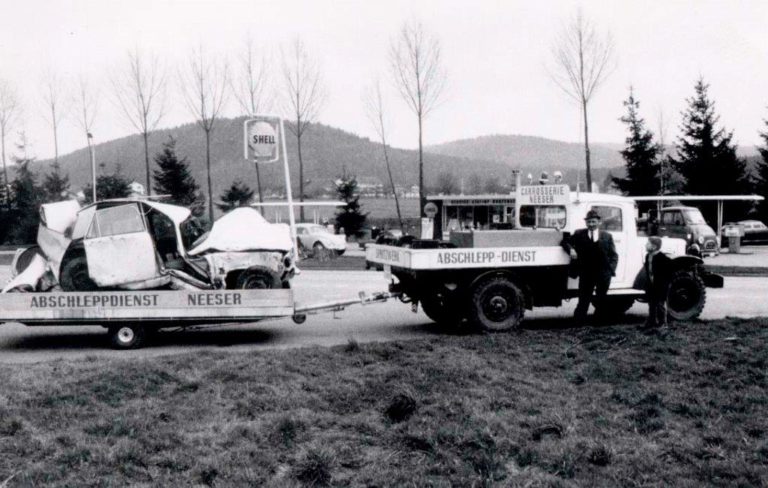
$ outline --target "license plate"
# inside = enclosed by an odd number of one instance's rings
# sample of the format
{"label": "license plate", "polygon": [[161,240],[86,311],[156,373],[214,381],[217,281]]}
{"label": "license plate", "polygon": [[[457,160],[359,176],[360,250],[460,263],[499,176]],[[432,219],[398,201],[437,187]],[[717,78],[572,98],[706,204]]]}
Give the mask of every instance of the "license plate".
{"label": "license plate", "polygon": [[385,264],[383,268],[384,276],[385,279],[387,280],[391,280],[392,276],[391,269],[391,265],[389,265]]}

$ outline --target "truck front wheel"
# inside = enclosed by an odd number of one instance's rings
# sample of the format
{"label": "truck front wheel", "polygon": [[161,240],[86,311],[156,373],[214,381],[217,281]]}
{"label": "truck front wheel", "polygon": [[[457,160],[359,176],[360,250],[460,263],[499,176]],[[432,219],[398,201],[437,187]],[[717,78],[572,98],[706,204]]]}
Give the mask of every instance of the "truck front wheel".
{"label": "truck front wheel", "polygon": [[522,292],[516,285],[506,278],[497,276],[482,281],[473,287],[470,306],[471,318],[476,326],[486,331],[493,332],[507,331],[516,327],[522,322],[524,311],[524,297]]}
{"label": "truck front wheel", "polygon": [[670,283],[668,294],[668,315],[673,319],[682,321],[695,319],[702,313],[706,299],[706,289],[703,281],[693,270],[680,270],[673,274]]}

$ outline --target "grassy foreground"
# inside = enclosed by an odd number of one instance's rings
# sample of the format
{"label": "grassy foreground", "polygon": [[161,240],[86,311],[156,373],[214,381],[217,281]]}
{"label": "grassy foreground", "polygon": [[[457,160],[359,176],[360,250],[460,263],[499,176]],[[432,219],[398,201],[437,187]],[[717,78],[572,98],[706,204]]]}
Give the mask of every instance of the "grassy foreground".
{"label": "grassy foreground", "polygon": [[64,485],[243,486],[363,485],[367,486],[482,485],[523,486],[764,486],[768,476],[768,319],[732,320],[679,325],[667,336],[646,336],[631,326],[525,331],[512,334],[469,336],[437,336],[429,340],[361,345],[352,340],[344,347],[251,353],[205,352],[144,360],[104,359],[0,367],[0,486]]}

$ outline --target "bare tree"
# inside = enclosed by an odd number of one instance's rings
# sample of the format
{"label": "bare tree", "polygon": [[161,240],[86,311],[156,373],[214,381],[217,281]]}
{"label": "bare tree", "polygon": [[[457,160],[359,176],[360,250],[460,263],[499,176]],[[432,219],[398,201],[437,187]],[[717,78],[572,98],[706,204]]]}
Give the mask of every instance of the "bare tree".
{"label": "bare tree", "polygon": [[[243,113],[251,118],[262,111],[269,109],[266,97],[268,82],[267,56],[263,53],[258,51],[252,38],[248,37],[240,54],[236,73],[231,80],[232,90]],[[260,170],[258,163],[255,164],[257,183],[258,199],[261,204],[263,199]]]}
{"label": "bare tree", "polygon": [[4,191],[6,207],[10,211],[10,199],[9,184],[6,161],[6,139],[11,129],[18,120],[21,108],[15,89],[7,81],[0,79],[0,152],[2,156]]}
{"label": "bare tree", "polygon": [[390,66],[394,81],[402,97],[417,118],[418,126],[419,166],[419,206],[421,214],[427,199],[424,190],[423,137],[423,122],[440,101],[446,84],[447,77],[442,65],[440,44],[438,40],[427,33],[420,22],[410,22],[404,24],[397,36],[393,39],[390,49]]}
{"label": "bare tree", "polygon": [[[295,123],[293,127],[289,126],[289,130],[293,132],[297,139],[299,166],[299,201],[304,202],[304,171],[302,153],[302,137],[311,123],[315,121],[322,105],[325,97],[318,63],[311,57],[300,38],[295,38],[287,49],[282,50],[283,75],[285,86],[285,95],[287,108],[290,112]],[[300,205],[300,220],[304,221],[304,207]]]}
{"label": "bare tree", "polygon": [[121,69],[116,71],[111,79],[115,99],[124,116],[133,127],[142,134],[144,146],[146,181],[146,190],[149,195],[152,190],[148,140],[149,132],[155,129],[164,114],[164,98],[166,81],[165,74],[156,56],[147,56],[137,48],[127,53],[127,64]]}
{"label": "bare tree", "polygon": [[91,167],[91,183],[93,190],[93,201],[96,201],[96,180],[95,159],[93,143],[93,127],[98,107],[98,94],[85,77],[81,76],[78,80],[77,90],[75,96],[75,104],[78,109],[74,120],[86,136],[89,151]]}
{"label": "bare tree", "polygon": [[58,167],[58,157],[59,153],[58,144],[58,130],[64,114],[67,99],[63,81],[59,75],[52,70],[47,70],[43,75],[43,86],[42,101],[45,107],[45,117],[47,121],[51,126],[54,145],[54,166]]}
{"label": "bare tree", "polygon": [[592,185],[587,108],[595,92],[608,77],[614,66],[613,41],[610,33],[601,34],[579,9],[571,20],[564,25],[553,45],[554,68],[549,71],[553,80],[567,95],[578,103],[583,117],[586,172],[587,188],[591,189]]}
{"label": "bare tree", "polygon": [[186,68],[180,73],[181,87],[184,98],[190,112],[195,116],[197,123],[204,132],[206,147],[206,158],[208,197],[209,220],[213,223],[213,210],[214,212],[211,173],[210,140],[226,101],[226,88],[228,84],[228,65],[225,59],[213,60],[208,58],[202,47],[198,47],[189,58]]}
{"label": "bare tree", "polygon": [[380,140],[393,197],[394,197],[399,224],[401,229],[403,228],[403,221],[398,197],[393,177],[387,140],[389,122],[386,116],[380,82],[376,80],[370,89],[370,91],[364,95],[364,102],[366,113],[378,135]]}

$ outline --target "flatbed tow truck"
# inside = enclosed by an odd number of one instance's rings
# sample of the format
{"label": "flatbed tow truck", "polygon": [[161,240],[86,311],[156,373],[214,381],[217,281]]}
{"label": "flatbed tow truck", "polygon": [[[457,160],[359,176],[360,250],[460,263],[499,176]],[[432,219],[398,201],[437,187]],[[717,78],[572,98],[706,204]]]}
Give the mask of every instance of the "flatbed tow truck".
{"label": "flatbed tow truck", "polygon": [[[518,327],[522,321],[525,310],[545,306],[556,307],[578,295],[578,280],[570,276],[570,258],[561,245],[576,229],[584,227],[584,218],[591,209],[601,214],[604,230],[612,235],[619,259],[601,315],[606,316],[621,316],[637,301],[645,301],[643,262],[647,237],[637,232],[637,207],[634,200],[617,195],[571,192],[567,185],[521,185],[518,176],[515,202],[515,222],[512,230],[451,230],[449,240],[403,239],[394,245],[369,245],[366,250],[367,265],[383,268],[390,282],[390,291],[403,294],[400,299],[415,308],[420,304],[425,314],[437,323],[452,326],[466,322],[486,331],[505,331]],[[707,287],[723,287],[723,278],[707,271],[700,256],[687,254],[686,243],[683,239],[663,238],[662,251],[672,258],[674,269],[669,288],[668,301],[669,314],[673,319],[686,320],[697,318],[704,308]]]}

